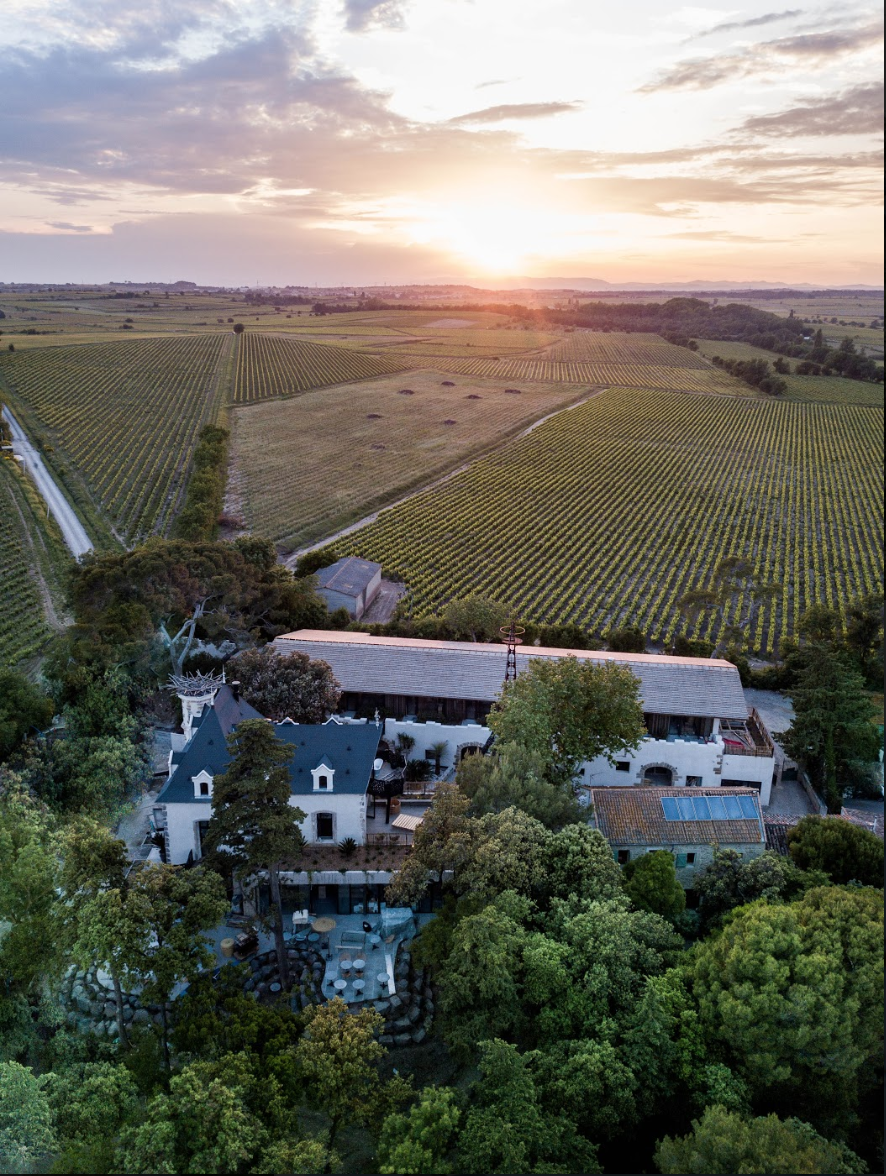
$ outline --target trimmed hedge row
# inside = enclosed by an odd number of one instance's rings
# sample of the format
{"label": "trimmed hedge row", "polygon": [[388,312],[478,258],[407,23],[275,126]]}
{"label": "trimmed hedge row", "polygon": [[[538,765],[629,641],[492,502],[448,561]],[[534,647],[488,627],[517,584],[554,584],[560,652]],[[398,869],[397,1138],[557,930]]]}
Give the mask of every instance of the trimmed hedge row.
{"label": "trimmed hedge row", "polygon": [[194,455],[191,478],[188,484],[184,505],[172,528],[172,537],[194,541],[215,539],[218,531],[218,520],[222,510],[226,479],[229,438],[229,431],[217,425],[205,425],[200,433]]}

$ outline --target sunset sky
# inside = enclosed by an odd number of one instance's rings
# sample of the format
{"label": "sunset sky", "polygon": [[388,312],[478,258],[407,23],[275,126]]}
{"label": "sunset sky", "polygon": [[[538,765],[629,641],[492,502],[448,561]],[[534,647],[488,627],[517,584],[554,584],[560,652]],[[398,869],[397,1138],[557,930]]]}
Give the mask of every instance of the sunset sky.
{"label": "sunset sky", "polygon": [[357,284],[467,281],[490,285],[516,277],[589,277],[621,282],[709,279],[882,284],[882,24],[879,5],[851,1],[787,7],[755,0],[745,4],[673,5],[659,0],[188,0],[3,0],[0,69],[0,281],[192,280],[220,284]]}

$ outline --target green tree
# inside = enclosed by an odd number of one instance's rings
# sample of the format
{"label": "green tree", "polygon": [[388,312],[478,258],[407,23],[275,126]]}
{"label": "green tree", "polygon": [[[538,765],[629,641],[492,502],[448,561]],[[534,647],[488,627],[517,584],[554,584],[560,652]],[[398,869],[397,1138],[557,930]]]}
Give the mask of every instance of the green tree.
{"label": "green tree", "polygon": [[594,1146],[579,1134],[573,1122],[561,1108],[554,1111],[542,1109],[532,1070],[537,1054],[519,1054],[516,1046],[498,1040],[480,1042],[481,1055],[479,1064],[481,1079],[472,1091],[472,1104],[466,1115],[459,1140],[459,1149],[462,1169],[468,1173],[580,1172],[595,1173],[600,1171]]}
{"label": "green tree", "polygon": [[881,689],[883,678],[883,619],[884,599],[883,592],[866,595],[851,602],[846,612],[846,644],[854,664],[864,677],[866,684],[875,690]]}
{"label": "green tree", "polygon": [[453,885],[458,893],[468,895],[474,903],[490,901],[506,890],[528,895],[539,890],[543,882],[543,860],[551,835],[540,822],[513,806],[499,813],[488,814],[471,822],[473,835],[471,851],[456,869]]}
{"label": "green tree", "polygon": [[11,669],[0,667],[0,762],[7,760],[27,738],[49,726],[55,709],[52,700],[30,683],[27,678]]}
{"label": "green tree", "polygon": [[291,789],[288,765],[292,751],[264,720],[245,720],[228,736],[227,747],[232,758],[226,771],[214,779],[211,818],[204,842],[205,851],[213,862],[243,877],[266,869],[269,878],[273,908],[271,915],[279,972],[285,990],[289,987],[288,962],[284,938],[282,905],[279,883],[279,869],[282,862],[294,863],[305,843],[298,824],[305,819],[305,812],[290,804]]}
{"label": "green tree", "polygon": [[681,1138],[664,1137],[656,1146],[655,1162],[660,1172],[667,1174],[798,1173],[849,1174],[869,1171],[862,1160],[843,1145],[823,1138],[807,1123],[795,1118],[781,1120],[774,1114],[748,1120],[720,1105],[713,1105],[706,1109],[701,1119],[692,1123],[692,1133]]}
{"label": "green tree", "polygon": [[439,785],[421,825],[416,829],[410,854],[387,888],[387,900],[390,905],[416,905],[434,876],[442,883],[445,872],[456,868],[466,860],[470,854],[472,824],[468,815],[470,800],[455,787]]}
{"label": "green tree", "polygon": [[130,972],[139,978],[143,1000],[160,1006],[162,1018],[162,1042],[167,1068],[170,1064],[168,1041],[169,1030],[168,1011],[173,987],[182,980],[193,980],[200,971],[211,966],[215,959],[214,951],[203,933],[220,922],[229,906],[223,882],[219,876],[200,867],[190,870],[168,865],[156,865],[135,872],[125,894],[125,915],[132,932],[127,944],[125,962]]}
{"label": "green tree", "polygon": [[690,984],[708,1040],[727,1052],[754,1093],[778,1094],[830,1114],[840,1098],[851,1103],[859,1075],[879,1053],[882,1045],[883,895],[877,890],[827,887],[811,890],[800,901],[773,907],[761,901],[736,909],[722,931],[698,944],[689,966]]}
{"label": "green tree", "polygon": [[330,1122],[327,1146],[331,1153],[340,1126],[349,1116],[359,1123],[371,1112],[373,1095],[377,1091],[378,1081],[375,1066],[387,1051],[375,1039],[383,1023],[382,1016],[373,1009],[364,1007],[356,1015],[350,1015],[344,1003],[339,997],[323,1005],[311,1007],[305,1014],[306,1032],[295,1048],[295,1056],[312,1102],[328,1116]]}
{"label": "green tree", "polygon": [[761,608],[776,597],[781,589],[781,585],[764,579],[751,562],[741,555],[729,555],[720,560],[713,570],[709,586],[695,588],[684,594],[678,603],[683,613],[694,625],[707,616],[713,624],[712,638],[717,641],[713,653],[720,653],[732,646],[741,649],[749,632],[753,632]]}
{"label": "green tree", "polygon": [[671,918],[675,917],[685,909],[686,903],[685,891],[676,876],[673,854],[665,850],[657,850],[645,854],[630,864],[630,871],[626,870],[625,891],[637,908]]}
{"label": "green tree", "polygon": [[194,1062],[170,1078],[169,1093],[158,1094],[149,1100],[141,1122],[123,1128],[117,1152],[117,1170],[126,1173],[156,1173],[168,1176],[209,1173],[232,1174],[245,1171],[266,1137],[261,1124],[244,1106],[251,1073],[243,1055],[229,1055],[216,1063]]}
{"label": "green tree", "polygon": [[606,635],[606,639],[609,650],[615,652],[644,653],[646,648],[646,634],[636,626],[626,626],[621,628],[610,630]]}
{"label": "green tree", "polygon": [[313,661],[304,653],[281,655],[268,646],[242,652],[228,663],[229,680],[239,679],[243,695],[264,717],[279,721],[289,718],[298,723],[322,723],[337,709],[340,691],[328,665],[321,661]]}
{"label": "green tree", "polygon": [[508,624],[511,614],[509,606],[501,602],[475,594],[461,600],[450,601],[443,612],[443,622],[456,639],[468,638],[474,642],[500,639],[500,629]]}
{"label": "green tree", "polygon": [[796,658],[797,680],[792,692],[795,717],[784,739],[784,746],[789,755],[806,767],[815,784],[823,789],[829,812],[839,812],[842,804],[841,778],[849,761],[877,759],[878,735],[872,721],[874,709],[861,677],[849,664],[845,656],[826,643],[809,643]]}
{"label": "green tree", "polygon": [[818,870],[827,873],[834,883],[841,884],[856,881],[866,886],[883,887],[884,852],[883,841],[873,833],[839,817],[822,817],[818,815],[810,815],[788,830],[787,839],[791,859],[804,870]]}
{"label": "green tree", "polygon": [[431,1176],[449,1173],[452,1169],[446,1158],[453,1144],[460,1117],[455,1093],[451,1088],[430,1086],[423,1089],[416,1104],[406,1113],[394,1113],[387,1116],[382,1128],[377,1155],[380,1173],[384,1176]]}
{"label": "green tree", "polygon": [[599,664],[571,657],[555,660],[534,659],[515,681],[505,683],[500,698],[489,715],[488,724],[502,744],[515,743],[538,753],[549,761],[551,778],[571,783],[582,761],[604,756],[613,764],[616,755],[638,747],[645,731],[638,694],[639,682],[629,669],[610,662]]}
{"label": "green tree", "polygon": [[760,899],[770,902],[788,901],[814,886],[828,885],[828,877],[819,870],[805,874],[787,858],[769,851],[746,862],[738,851],[716,849],[711,863],[696,874],[695,889],[699,899],[699,913],[706,929],[720,922],[724,915],[735,908]]}
{"label": "green tree", "polygon": [[56,1169],[61,1171],[100,1172],[113,1170],[115,1138],[123,1126],[134,1119],[139,1109],[137,1085],[130,1071],[123,1065],[100,1061],[75,1064],[46,1074],[43,1083],[62,1150]]}
{"label": "green tree", "polygon": [[0,1170],[16,1172],[29,1169],[34,1162],[41,1159],[55,1147],[55,1140],[49,1103],[40,1081],[29,1068],[12,1061],[2,1061],[0,1065]]}
{"label": "green tree", "polygon": [[622,889],[622,875],[619,866],[615,863],[610,846],[601,833],[586,825],[570,824],[551,836],[546,845],[542,867],[542,891],[547,901],[566,899],[573,895],[580,899],[607,899],[620,896]]}
{"label": "green tree", "polygon": [[7,769],[0,769],[0,921],[9,925],[0,940],[0,972],[21,991],[38,987],[43,977],[55,975],[61,966],[58,904],[57,900],[58,862],[54,838],[54,821],[43,805],[33,799],[26,790],[21,777]]}
{"label": "green tree", "polygon": [[570,787],[549,780],[546,775],[548,764],[542,755],[516,744],[507,744],[488,755],[471,755],[463,757],[457,769],[456,781],[459,788],[471,801],[471,810],[474,815],[500,812],[512,805],[551,829],[557,829],[580,820],[581,810]]}

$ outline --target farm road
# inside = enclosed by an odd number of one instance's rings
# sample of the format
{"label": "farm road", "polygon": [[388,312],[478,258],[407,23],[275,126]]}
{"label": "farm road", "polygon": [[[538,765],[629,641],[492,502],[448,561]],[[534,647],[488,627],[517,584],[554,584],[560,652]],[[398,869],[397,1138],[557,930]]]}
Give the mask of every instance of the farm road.
{"label": "farm road", "polygon": [[65,540],[75,557],[79,558],[94,546],[73,509],[61,492],[38,452],[12,414],[8,407],[3,407],[3,413],[9,423],[13,440],[13,452],[23,457],[23,464],[33,478],[37,488],[57,522]]}

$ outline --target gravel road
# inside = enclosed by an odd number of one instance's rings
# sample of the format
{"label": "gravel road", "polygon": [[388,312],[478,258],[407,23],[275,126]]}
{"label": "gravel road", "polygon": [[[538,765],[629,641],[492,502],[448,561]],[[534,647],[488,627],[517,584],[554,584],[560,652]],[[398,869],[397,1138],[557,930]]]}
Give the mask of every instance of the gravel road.
{"label": "gravel road", "polygon": [[13,441],[13,451],[24,459],[23,464],[31,475],[38,489],[59,526],[66,543],[77,558],[93,548],[93,544],[73,509],[59,489],[37,450],[31,443],[7,406],[3,406],[3,414],[10,425]]}

